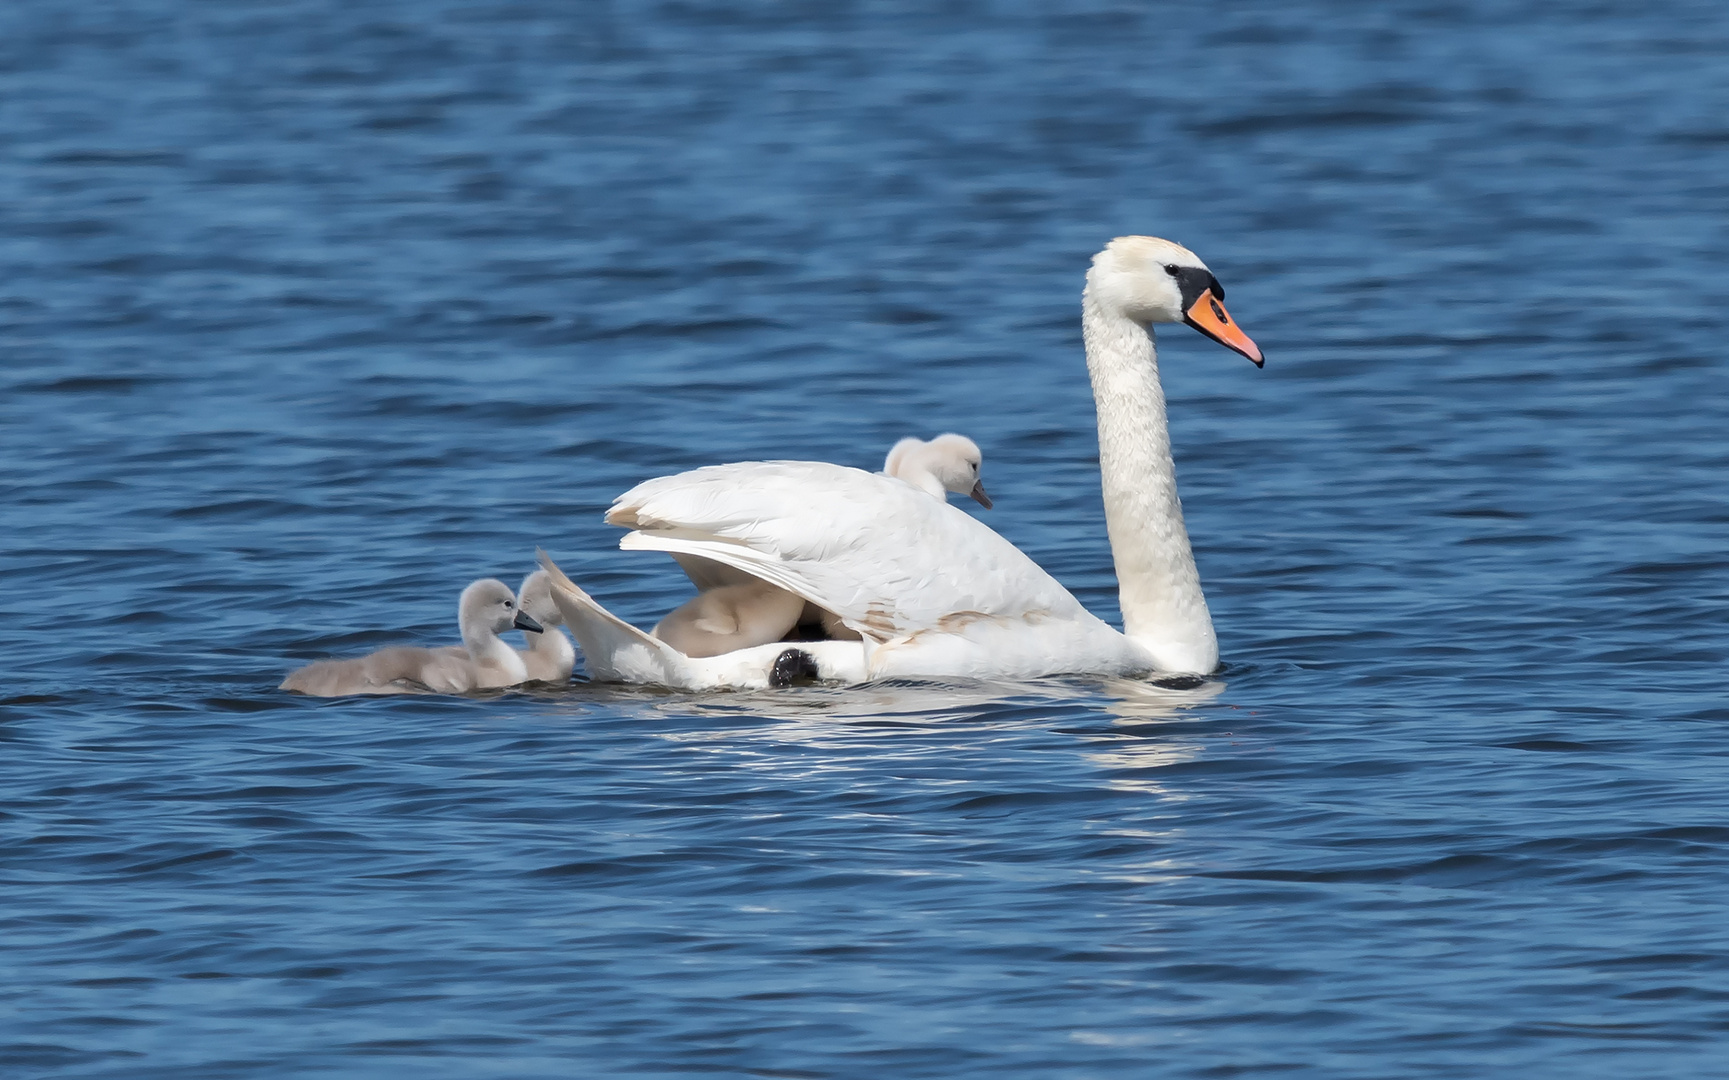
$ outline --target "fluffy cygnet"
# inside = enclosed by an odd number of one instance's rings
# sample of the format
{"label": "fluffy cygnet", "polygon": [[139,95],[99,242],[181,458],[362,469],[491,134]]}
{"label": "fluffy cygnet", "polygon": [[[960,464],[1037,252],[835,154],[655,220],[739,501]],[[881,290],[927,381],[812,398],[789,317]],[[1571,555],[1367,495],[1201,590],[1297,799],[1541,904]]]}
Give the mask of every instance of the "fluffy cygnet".
{"label": "fluffy cygnet", "polygon": [[981,477],[982,453],[971,439],[952,433],[945,433],[928,442],[909,437],[898,441],[887,455],[882,471],[913,485],[939,499],[946,498],[945,491],[968,495],[988,510],[993,505],[983,486]]}
{"label": "fluffy cygnet", "polygon": [[522,657],[498,636],[513,627],[537,633],[544,629],[536,620],[520,610],[508,585],[495,579],[481,579],[464,588],[459,601],[459,620],[463,647],[390,647],[357,659],[319,661],[295,671],[286,678],[279,688],[322,697],[368,694],[426,693],[463,693],[478,689],[515,685],[529,677]]}
{"label": "fluffy cygnet", "polygon": [[574,646],[560,626],[566,621],[552,598],[550,578],[544,570],[536,570],[524,579],[518,594],[521,613],[532,618],[545,628],[539,632],[525,629],[524,634],[529,648],[517,651],[526,668],[528,681],[562,682],[568,680],[574,668],[575,656]]}

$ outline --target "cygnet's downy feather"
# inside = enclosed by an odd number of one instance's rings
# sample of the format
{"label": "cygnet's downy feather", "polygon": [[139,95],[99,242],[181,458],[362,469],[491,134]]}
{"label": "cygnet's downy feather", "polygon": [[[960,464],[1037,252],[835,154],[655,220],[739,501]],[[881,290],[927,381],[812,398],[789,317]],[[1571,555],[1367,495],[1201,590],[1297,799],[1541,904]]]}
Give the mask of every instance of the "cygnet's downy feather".
{"label": "cygnet's downy feather", "polygon": [[783,639],[798,624],[807,603],[801,598],[765,582],[753,581],[705,590],[667,615],[651,633],[687,656],[695,658],[711,657]]}
{"label": "cygnet's downy feather", "polygon": [[902,480],[939,499],[946,498],[945,491],[970,496],[987,510],[993,505],[981,482],[982,453],[972,439],[953,433],[945,433],[928,442],[910,437],[898,441],[886,456],[882,472]]}
{"label": "cygnet's downy feather", "polygon": [[545,571],[538,569],[525,578],[517,595],[521,613],[534,619],[544,628],[540,631],[523,630],[528,649],[518,651],[527,672],[526,681],[563,682],[569,679],[575,666],[575,648],[560,626],[566,621],[552,598],[550,579]]}
{"label": "cygnet's downy feather", "polygon": [[464,645],[436,648],[404,646],[386,648],[361,658],[319,661],[291,673],[279,688],[319,697],[416,693],[460,694],[475,690],[515,685],[529,677],[521,656],[498,636],[511,628],[540,631],[541,625],[518,608],[515,596],[506,584],[495,579],[481,579],[464,589],[459,600],[459,624]]}

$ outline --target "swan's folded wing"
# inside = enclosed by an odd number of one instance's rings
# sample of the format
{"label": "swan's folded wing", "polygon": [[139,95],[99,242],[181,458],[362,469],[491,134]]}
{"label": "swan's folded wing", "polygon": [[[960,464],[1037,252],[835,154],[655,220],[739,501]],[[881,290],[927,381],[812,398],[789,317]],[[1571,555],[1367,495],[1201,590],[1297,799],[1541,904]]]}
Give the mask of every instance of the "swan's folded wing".
{"label": "swan's folded wing", "polygon": [[850,627],[881,642],[925,629],[948,630],[955,618],[1073,617],[1082,611],[1071,594],[1010,543],[973,517],[894,478],[820,462],[760,462],[709,467],[646,482],[620,496],[607,516],[608,523],[636,529],[620,546],[705,558],[779,585],[839,615]]}

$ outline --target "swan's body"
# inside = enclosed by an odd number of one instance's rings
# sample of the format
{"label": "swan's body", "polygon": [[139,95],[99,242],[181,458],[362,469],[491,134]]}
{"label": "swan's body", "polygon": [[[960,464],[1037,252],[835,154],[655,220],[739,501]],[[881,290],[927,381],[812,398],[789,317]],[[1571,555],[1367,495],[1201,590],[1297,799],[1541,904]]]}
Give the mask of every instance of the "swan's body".
{"label": "swan's body", "polygon": [[[835,614],[861,641],[812,643],[819,674],[845,680],[902,676],[1004,678],[1067,673],[1132,674],[1155,671],[1209,674],[1218,664],[1217,644],[1184,527],[1149,323],[1185,321],[1260,364],[1260,351],[1230,320],[1220,302],[1224,291],[1197,257],[1178,245],[1148,237],[1123,237],[1095,257],[1083,298],[1083,331],[1098,417],[1106,521],[1118,575],[1125,630],[1120,633],[1086,611],[1071,594],[1011,544],[971,516],[891,478],[818,462],[764,462],[717,466],[648,481],[621,495],[605,520],[633,530],[620,541],[624,549],[661,551],[749,575]],[[701,688],[663,657],[637,662],[643,635],[612,616],[557,573],[552,594],[588,654],[591,675]],[[588,642],[615,652],[597,659]]]}
{"label": "swan's body", "polygon": [[547,572],[536,570],[524,579],[518,593],[519,609],[543,627],[541,631],[523,630],[528,649],[517,651],[526,669],[526,681],[565,682],[571,677],[575,661],[574,645],[560,628],[565,620],[552,598],[549,578]]}
{"label": "swan's body", "polygon": [[317,697],[415,693],[461,694],[474,690],[514,685],[528,678],[521,656],[498,636],[513,627],[538,631],[540,625],[519,610],[510,587],[494,579],[483,579],[468,585],[459,599],[459,622],[464,645],[434,648],[405,646],[385,648],[362,658],[319,661],[292,672],[278,687]]}
{"label": "swan's body", "polygon": [[[709,560],[674,555],[702,592],[661,619],[651,634],[691,658],[707,658],[782,640],[800,624],[816,627],[829,640],[860,640],[860,636],[833,613],[745,572]],[[982,452],[970,438],[947,432],[928,442],[910,437],[897,442],[885,458],[883,474],[903,482],[937,500],[945,502],[949,491],[970,496],[988,510],[992,505],[981,480]]]}

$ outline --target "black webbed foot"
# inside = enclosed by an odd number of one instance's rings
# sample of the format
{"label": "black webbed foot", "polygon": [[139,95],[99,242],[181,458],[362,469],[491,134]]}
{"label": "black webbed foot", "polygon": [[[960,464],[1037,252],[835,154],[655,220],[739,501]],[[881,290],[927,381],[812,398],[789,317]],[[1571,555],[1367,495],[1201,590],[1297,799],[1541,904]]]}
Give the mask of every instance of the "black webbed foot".
{"label": "black webbed foot", "polygon": [[786,649],[776,658],[769,676],[769,682],[772,687],[783,687],[790,686],[797,682],[813,680],[819,678],[819,672],[814,658],[807,652],[797,649]]}

